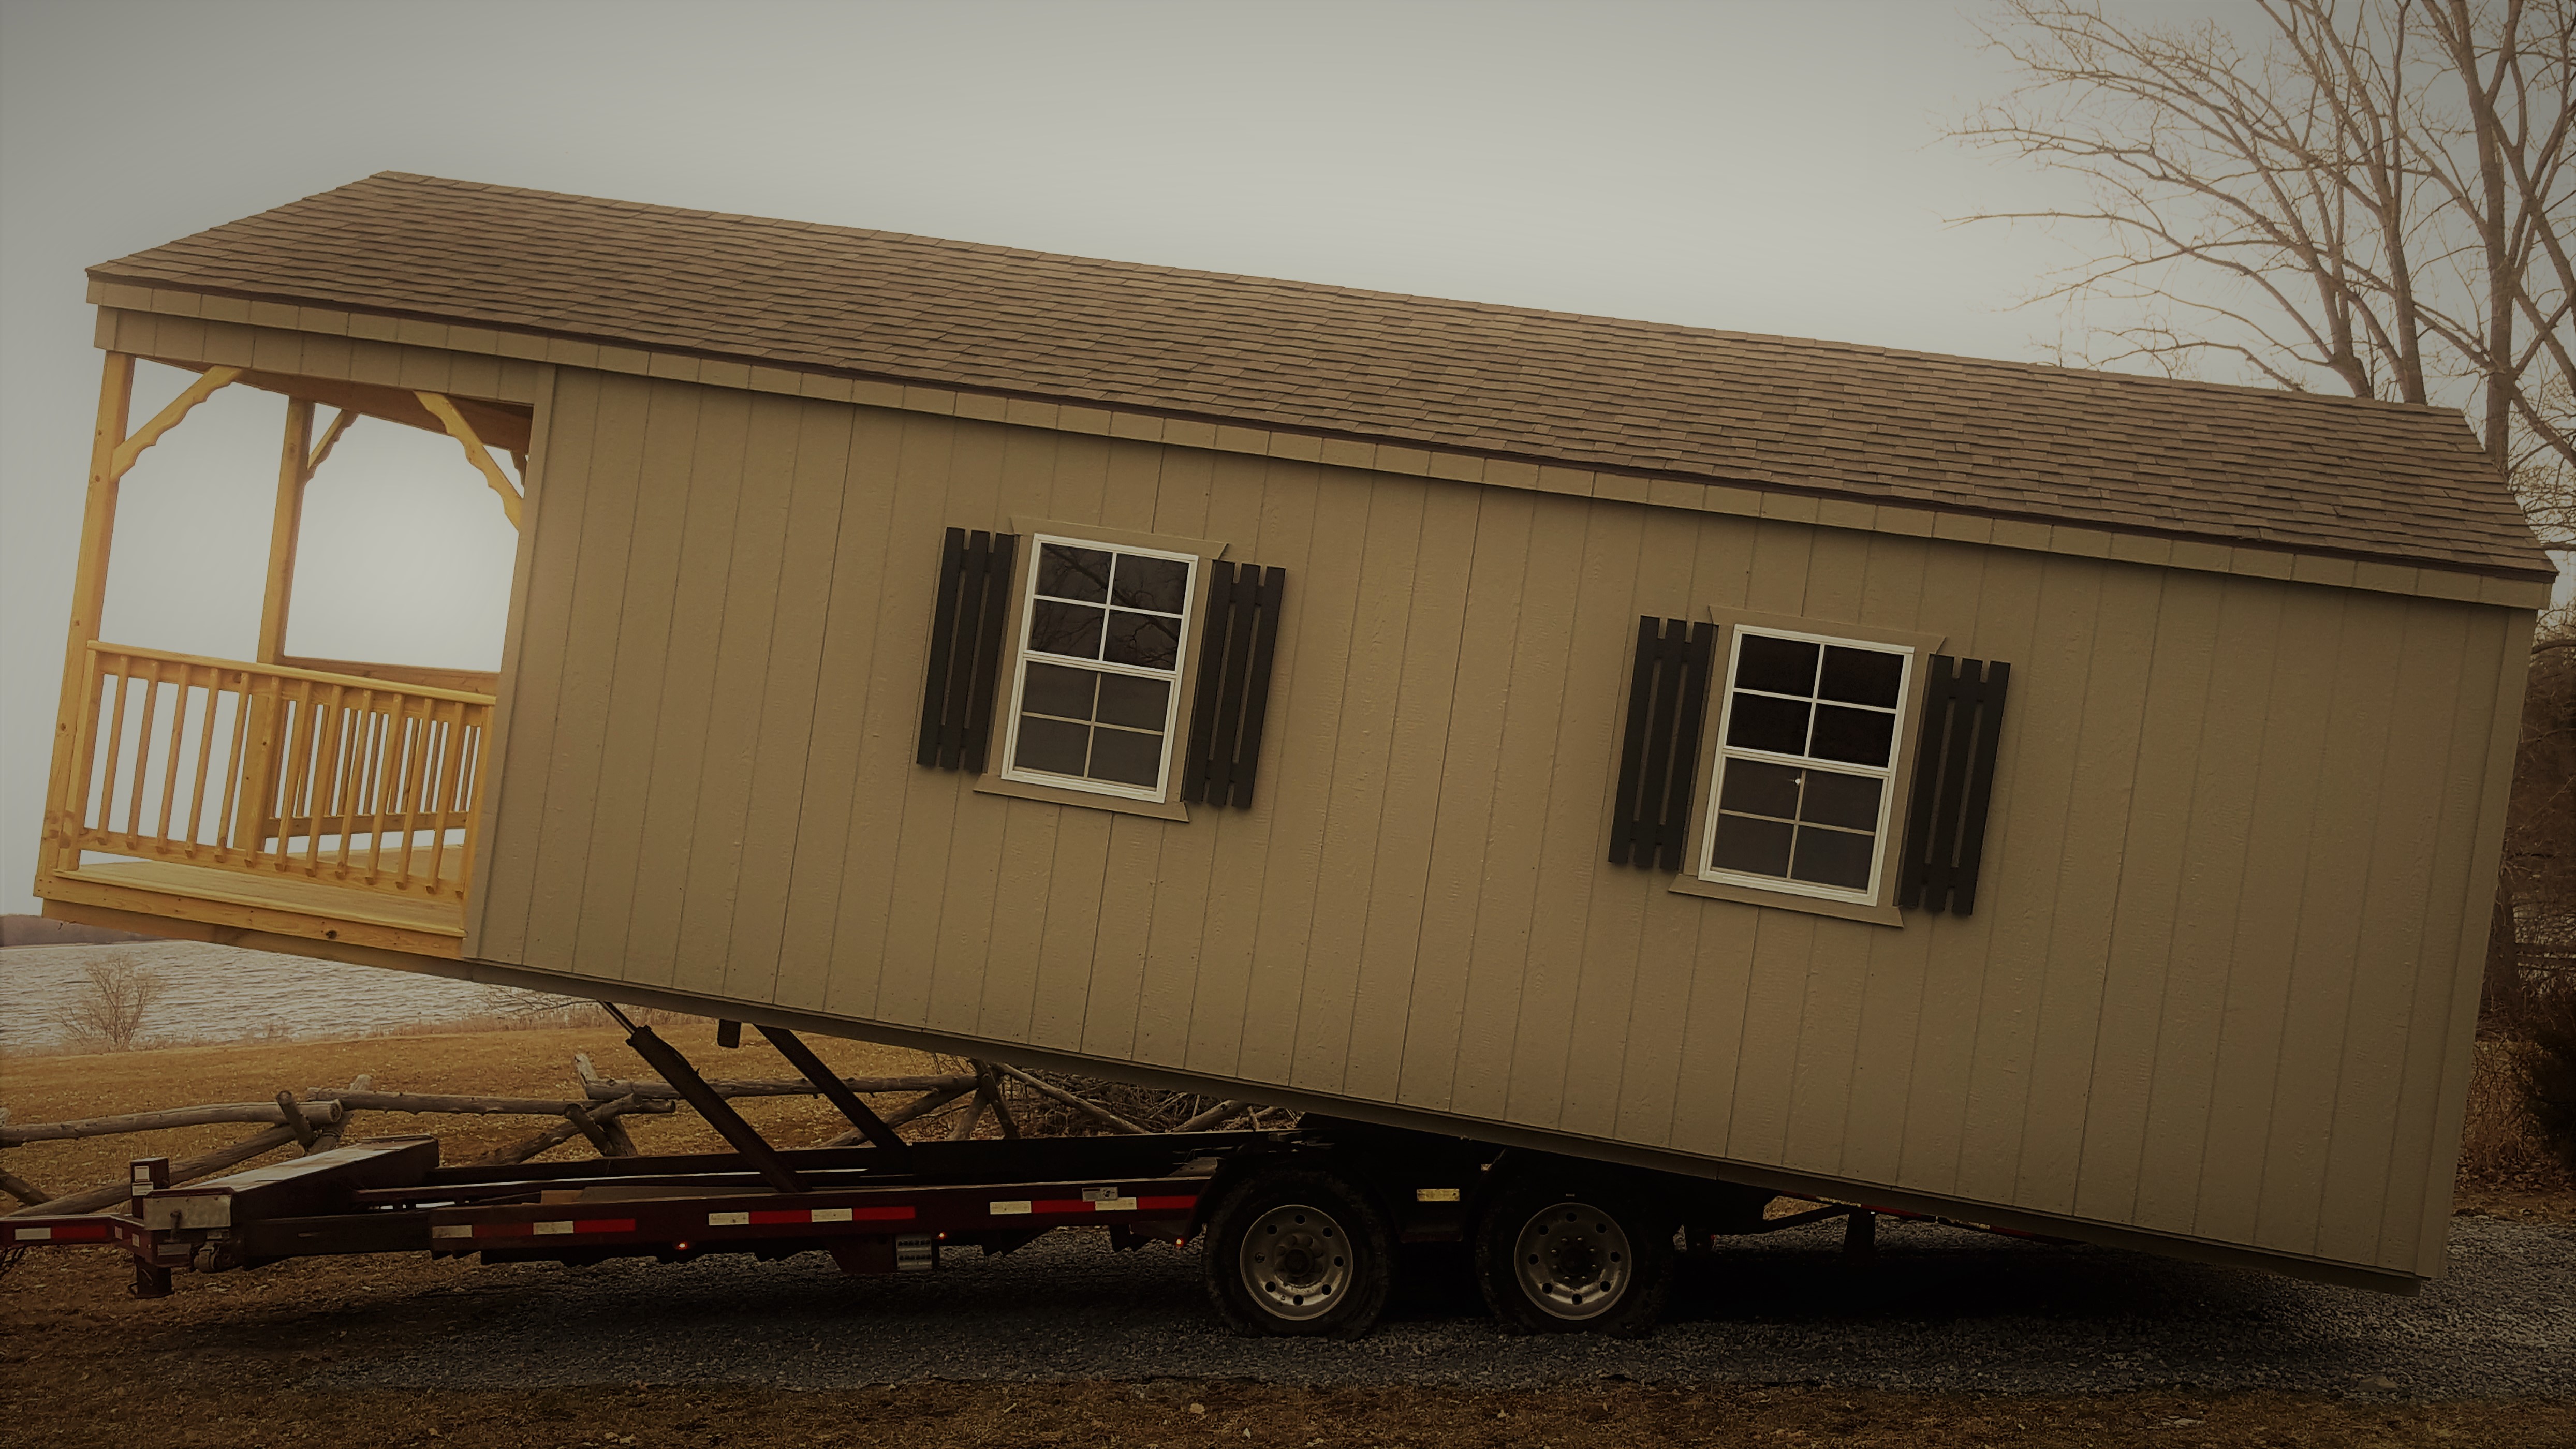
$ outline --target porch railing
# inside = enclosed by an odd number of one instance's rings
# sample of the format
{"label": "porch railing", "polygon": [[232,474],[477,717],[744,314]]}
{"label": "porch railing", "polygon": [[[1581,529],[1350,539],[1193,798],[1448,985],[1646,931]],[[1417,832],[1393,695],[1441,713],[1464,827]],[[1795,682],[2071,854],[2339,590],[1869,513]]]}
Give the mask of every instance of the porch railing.
{"label": "porch railing", "polygon": [[470,872],[483,745],[493,701],[490,695],[92,642],[68,779],[55,782],[60,847],[176,862],[259,875],[296,877],[427,900],[463,901]]}

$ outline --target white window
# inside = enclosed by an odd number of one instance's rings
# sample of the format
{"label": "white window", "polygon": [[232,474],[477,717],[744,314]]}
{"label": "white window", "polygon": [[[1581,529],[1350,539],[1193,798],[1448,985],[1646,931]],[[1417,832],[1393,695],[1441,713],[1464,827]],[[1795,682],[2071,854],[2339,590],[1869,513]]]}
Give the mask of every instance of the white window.
{"label": "white window", "polygon": [[1180,690],[1200,572],[1195,556],[1129,546],[1112,546],[1040,533],[1020,611],[1020,648],[1011,690],[1003,778],[1158,803],[1166,798]]}
{"label": "white window", "polygon": [[1704,880],[1856,903],[1874,902],[1890,860],[1896,751],[1915,652],[1909,647],[1872,644],[1786,630],[1740,625],[1730,630],[1712,795],[1699,872]]}

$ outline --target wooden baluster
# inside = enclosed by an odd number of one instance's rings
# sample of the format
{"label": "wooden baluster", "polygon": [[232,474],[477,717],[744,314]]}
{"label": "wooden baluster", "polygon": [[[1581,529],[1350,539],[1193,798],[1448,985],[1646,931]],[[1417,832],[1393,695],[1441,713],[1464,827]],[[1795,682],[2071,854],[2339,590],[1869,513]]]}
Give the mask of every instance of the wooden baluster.
{"label": "wooden baluster", "polygon": [[161,808],[156,835],[161,843],[159,854],[170,854],[170,830],[182,776],[182,756],[190,695],[190,683],[194,670],[183,663],[179,668],[171,717],[170,734],[163,771]]}
{"label": "wooden baluster", "polygon": [[460,782],[459,809],[464,837],[459,849],[456,884],[449,894],[460,901],[465,898],[470,884],[477,841],[474,827],[478,811],[482,777],[482,752],[489,721],[489,705],[460,706],[460,721],[465,720],[470,712],[470,723],[466,725],[467,736],[459,750],[463,778]]}
{"label": "wooden baluster", "polygon": [[467,711],[473,707],[455,700],[453,716],[445,725],[441,762],[435,781],[433,840],[428,872],[429,888],[433,895],[449,895],[445,882],[446,835],[451,827],[451,803],[461,786],[460,778],[465,769],[464,754]]}
{"label": "wooden baluster", "polygon": [[[315,698],[317,687],[313,680],[297,680],[287,737],[290,748],[286,756],[283,789],[279,794],[278,843],[277,861],[280,871],[293,870],[292,838],[299,808],[309,808],[313,785],[312,774],[320,752],[318,741],[320,707]],[[304,818],[309,832],[312,822],[308,813]]]}
{"label": "wooden baluster", "polygon": [[[216,859],[230,863],[240,850],[240,835],[235,810],[243,789],[244,754],[249,742],[253,707],[251,674],[246,669],[239,672],[240,684],[234,710],[235,718],[228,755],[223,800],[217,816],[219,837]],[[251,855],[255,856],[257,843],[254,839]]]}
{"label": "wooden baluster", "polygon": [[437,700],[422,698],[416,718],[407,714],[402,792],[401,851],[397,880],[398,888],[409,890],[414,875],[412,860],[419,806],[424,785],[423,775],[432,760],[430,743]]}
{"label": "wooden baluster", "polygon": [[320,880],[324,821],[331,808],[339,783],[348,724],[345,686],[334,684],[325,686],[330,692],[330,703],[318,712],[320,719],[310,790],[305,874]]}
{"label": "wooden baluster", "polygon": [[[344,802],[341,856],[344,880],[352,866],[351,858],[356,821],[362,814],[373,820],[381,816],[377,796],[383,787],[382,753],[386,744],[386,721],[377,693],[369,690],[362,695],[363,707],[356,726],[360,747],[350,769],[355,788]],[[378,849],[378,842],[371,837],[371,851]]]}
{"label": "wooden baluster", "polygon": [[197,748],[197,763],[189,799],[188,827],[185,839],[187,857],[193,860],[197,857],[202,830],[207,783],[213,750],[216,719],[222,699],[220,672],[209,667],[205,672],[205,701]]}
{"label": "wooden baluster", "polygon": [[96,829],[102,840],[113,838],[115,832],[113,815],[120,775],[126,702],[132,685],[132,662],[121,656],[116,677],[117,684],[115,705],[110,715],[107,758],[100,781],[99,819]]}
{"label": "wooden baluster", "polygon": [[140,828],[152,749],[152,735],[162,676],[161,661],[147,658],[149,673],[133,758],[133,776],[126,815],[125,842],[130,850],[140,839]]}

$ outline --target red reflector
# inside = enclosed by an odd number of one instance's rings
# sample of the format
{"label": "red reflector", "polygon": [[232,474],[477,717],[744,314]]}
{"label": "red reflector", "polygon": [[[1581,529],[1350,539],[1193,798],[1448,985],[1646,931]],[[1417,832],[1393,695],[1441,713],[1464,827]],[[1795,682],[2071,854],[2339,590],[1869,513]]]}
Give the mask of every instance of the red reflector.
{"label": "red reflector", "polygon": [[1085,1213],[1095,1211],[1097,1206],[1089,1200],[1074,1199],[1070,1200],[1042,1200],[1032,1201],[1031,1213]]}
{"label": "red reflector", "polygon": [[574,1231],[581,1234],[598,1233],[621,1233],[635,1231],[636,1219],[622,1219],[575,1220]]}
{"label": "red reflector", "polygon": [[52,1230],[52,1240],[57,1242],[70,1241],[103,1241],[109,1237],[109,1225],[102,1223],[89,1224],[73,1224],[58,1226]]}
{"label": "red reflector", "polygon": [[1139,1211],[1175,1210],[1192,1208],[1197,1200],[1195,1195],[1176,1196],[1142,1196],[1137,1199]]}
{"label": "red reflector", "polygon": [[535,1224],[531,1222],[511,1223],[485,1223],[475,1225],[473,1231],[476,1238],[492,1237],[531,1236],[535,1235]]}
{"label": "red reflector", "polygon": [[858,1207],[850,1211],[853,1221],[907,1221],[915,1218],[915,1210],[908,1206]]}
{"label": "red reflector", "polygon": [[753,1211],[748,1214],[749,1222],[754,1225],[801,1224],[810,1221],[810,1211],[802,1209],[791,1210]]}

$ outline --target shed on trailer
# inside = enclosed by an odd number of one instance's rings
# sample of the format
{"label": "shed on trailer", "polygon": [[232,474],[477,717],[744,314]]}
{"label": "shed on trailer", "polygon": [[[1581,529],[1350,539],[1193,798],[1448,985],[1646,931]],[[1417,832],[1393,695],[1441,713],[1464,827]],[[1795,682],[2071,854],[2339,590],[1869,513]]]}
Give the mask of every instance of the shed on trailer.
{"label": "shed on trailer", "polygon": [[[2400,1290],[2439,1274],[2527,639],[2551,572],[2510,496],[2455,412],[1355,291],[385,174],[92,269],[106,371],[38,891],[51,915],[1057,1065],[1849,1201]],[[353,418],[452,436],[521,529],[498,677],[286,653],[299,509],[332,438]],[[264,618],[252,659],[203,659],[96,636],[119,478],[207,391],[235,384],[289,397]],[[169,410],[128,432],[136,358],[202,374]]]}

